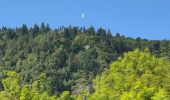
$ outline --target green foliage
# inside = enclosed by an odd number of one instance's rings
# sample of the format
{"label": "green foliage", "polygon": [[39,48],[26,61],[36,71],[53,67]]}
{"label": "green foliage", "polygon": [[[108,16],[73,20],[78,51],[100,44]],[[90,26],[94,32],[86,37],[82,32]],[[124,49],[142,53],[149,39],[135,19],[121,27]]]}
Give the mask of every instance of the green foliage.
{"label": "green foliage", "polygon": [[4,88],[4,90],[0,92],[0,98],[3,100],[53,100],[57,98],[54,96],[49,96],[49,91],[52,89],[48,88],[49,86],[49,84],[46,84],[49,82],[46,82],[46,75],[44,74],[40,75],[40,79],[39,81],[35,81],[31,86],[21,84],[21,80],[19,76],[16,72],[11,71],[7,71],[7,78],[3,79],[2,81]]}
{"label": "green foliage", "polygon": [[27,25],[23,24],[22,29],[21,27],[22,34],[28,34],[28,30]]}
{"label": "green foliage", "polygon": [[168,68],[169,70],[170,66],[170,62],[167,60],[163,58],[157,58],[154,56],[150,55],[150,52],[149,54],[147,49],[145,52],[140,52],[137,48],[135,51],[131,52],[125,53],[123,57],[119,58],[119,60],[112,63],[110,67],[110,70],[105,71],[100,78],[100,76],[99,76],[94,80],[95,88],[95,92],[88,98],[95,100],[110,100],[114,99],[129,100],[134,100],[132,99],[139,100],[151,100],[149,99],[158,100],[167,100],[169,99],[169,95],[168,95],[170,87],[169,82],[170,81]]}
{"label": "green foliage", "polygon": [[64,91],[57,100],[76,100],[72,97],[71,97],[68,91]]}
{"label": "green foliage", "polygon": [[20,90],[20,79],[18,75],[19,74],[14,73],[16,72],[9,71],[6,73],[7,75],[9,77],[3,80],[2,79],[2,83],[4,87],[4,91],[0,93],[0,98],[1,96],[4,97],[8,97],[10,99],[16,100],[14,99],[18,100],[16,99],[19,98]]}
{"label": "green foliage", "polygon": [[[60,27],[56,29],[51,29],[48,24],[42,23],[40,26],[36,24],[33,27],[29,28],[24,24],[20,27],[15,29],[4,27],[0,28],[0,67],[0,76],[0,91],[7,91],[4,89],[10,90],[12,94],[17,94],[17,91],[14,92],[13,89],[16,88],[22,95],[18,94],[13,98],[27,99],[31,99],[24,95],[31,95],[36,100],[41,97],[45,99],[44,95],[45,96],[58,96],[65,91],[69,91],[69,94],[76,95],[76,99],[86,99],[90,94],[94,92],[92,79],[96,78],[96,75],[100,76],[104,70],[109,70],[109,66],[111,62],[116,60],[126,52],[134,50],[135,48],[139,48],[141,50],[148,48],[151,54],[157,57],[164,57],[168,59],[170,58],[170,40],[161,40],[163,41],[141,39],[140,37],[135,39],[123,36],[118,33],[114,36],[112,36],[111,32],[101,28],[95,31],[94,27],[84,28],[75,27],[71,26],[67,27]],[[143,70],[148,70],[145,74],[145,78],[149,78],[150,73],[156,75],[155,76],[155,81],[150,82],[156,83],[160,80],[159,85],[163,83],[168,84],[169,81],[162,80],[161,76],[157,76],[157,74],[164,75],[161,73],[165,74],[161,68],[154,69],[153,73],[146,67],[141,66],[149,66],[154,67],[155,63],[148,65],[143,58],[137,59],[137,61],[131,62],[131,56],[128,61],[127,68],[122,65],[123,69],[129,70],[134,69],[130,66],[135,66],[134,62],[141,61],[140,66],[138,71],[134,70],[134,72],[138,73],[138,77],[143,75]],[[132,76],[126,79],[122,74],[118,73],[117,80],[121,78],[128,82],[133,82],[132,79],[136,79],[134,74],[128,74]],[[18,80],[11,80],[10,76],[5,75],[6,71],[11,71],[19,73],[16,76]],[[137,96],[130,96],[137,92],[132,91],[122,94],[122,98],[127,96],[134,98]],[[153,91],[153,94],[147,94],[153,96],[158,97],[158,94],[155,94],[155,86],[144,90],[147,91]],[[164,95],[169,90],[160,88],[160,94]],[[7,79],[17,86],[12,86],[6,81],[1,81]],[[2,92],[4,98],[8,98],[7,92]],[[102,91],[109,96],[110,90],[104,90]],[[127,83],[125,87],[123,84],[118,84],[123,87],[130,88]],[[164,62],[159,62],[158,65],[164,65]],[[101,99],[104,99],[110,98],[107,96]],[[133,57],[134,56],[140,56],[134,53]],[[34,95],[30,92],[35,92],[35,97]],[[166,70],[170,71],[170,69]],[[126,80],[129,78],[130,80]],[[119,93],[115,93],[118,95]]]}

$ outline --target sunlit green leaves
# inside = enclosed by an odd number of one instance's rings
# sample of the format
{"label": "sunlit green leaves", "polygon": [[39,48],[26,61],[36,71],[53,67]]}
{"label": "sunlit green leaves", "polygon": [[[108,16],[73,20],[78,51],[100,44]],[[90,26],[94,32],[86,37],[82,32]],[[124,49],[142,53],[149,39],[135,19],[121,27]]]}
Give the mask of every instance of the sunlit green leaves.
{"label": "sunlit green leaves", "polygon": [[125,53],[123,57],[122,57],[117,61],[113,62],[110,67],[110,70],[105,71],[100,78],[100,76],[99,76],[94,80],[95,86],[95,90],[94,94],[90,98],[94,99],[96,96],[98,100],[106,98],[111,100],[112,99],[133,100],[131,99],[139,100],[143,100],[154,99],[158,98],[158,94],[160,91],[160,98],[164,98],[166,100],[169,87],[167,81],[169,81],[169,78],[167,69],[169,68],[170,62],[167,60],[163,58],[157,58],[154,56],[150,55],[150,54],[147,49],[145,52],[140,52],[137,48],[135,51],[131,52]]}

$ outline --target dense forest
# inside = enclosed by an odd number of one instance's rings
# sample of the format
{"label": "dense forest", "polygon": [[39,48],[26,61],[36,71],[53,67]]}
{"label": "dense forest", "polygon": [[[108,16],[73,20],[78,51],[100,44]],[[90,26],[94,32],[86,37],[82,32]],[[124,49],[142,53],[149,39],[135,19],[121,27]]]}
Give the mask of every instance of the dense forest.
{"label": "dense forest", "polygon": [[51,29],[48,24],[43,23],[40,25],[35,24],[33,27],[29,28],[24,24],[20,27],[13,28],[3,27],[0,30],[0,100],[166,100],[170,99],[170,47],[170,40],[150,40],[138,38],[132,38],[124,36],[118,33],[114,35],[108,30],[101,28],[96,30],[93,26],[88,28],[82,27],[75,27],[71,26],[67,27],[62,26],[55,29]]}

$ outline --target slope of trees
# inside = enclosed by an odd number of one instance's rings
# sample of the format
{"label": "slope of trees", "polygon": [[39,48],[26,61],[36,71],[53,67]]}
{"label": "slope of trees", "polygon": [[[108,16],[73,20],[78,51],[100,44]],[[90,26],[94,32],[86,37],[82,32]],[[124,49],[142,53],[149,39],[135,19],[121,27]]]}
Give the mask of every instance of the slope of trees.
{"label": "slope of trees", "polygon": [[101,75],[99,75],[94,79],[93,83],[94,89],[93,91],[85,90],[81,90],[81,93],[77,95],[76,94],[72,94],[72,95],[67,91],[65,91],[58,96],[55,95],[53,96],[50,95],[52,90],[49,84],[50,81],[47,81],[47,79],[46,74],[42,73],[36,81],[35,81],[30,85],[26,85],[22,84],[21,79],[17,73],[15,72],[10,71],[6,71],[7,78],[3,79],[2,81],[3,87],[4,85],[4,90],[0,92],[0,95],[1,99],[6,100],[12,100],[10,99],[17,100],[80,100],[84,99],[91,100],[169,100],[170,98],[170,83],[169,85],[170,79],[170,61],[164,58],[156,58],[156,57],[152,55],[146,49],[144,53],[138,50],[140,49],[136,49],[135,51],[126,53],[116,61],[115,61],[111,64],[109,69],[104,71]]}
{"label": "slope of trees", "polygon": [[[145,48],[148,48],[151,54],[157,57],[163,57],[169,60],[170,56],[170,40],[150,40],[138,38],[135,39],[123,36],[118,33],[114,36],[112,36],[111,31],[100,28],[96,30],[92,27],[87,28],[71,27],[73,26],[65,27],[60,27],[56,29],[51,29],[48,24],[42,23],[40,26],[36,24],[32,27],[28,28],[25,24],[21,27],[13,29],[12,28],[2,27],[0,30],[0,66],[4,66],[0,68],[0,91],[6,91],[2,80],[7,78],[6,71],[12,71],[12,73],[16,73],[19,78],[19,84],[19,88],[20,93],[24,87],[26,89],[22,91],[31,90],[34,90],[33,84],[39,82],[41,75],[45,75],[45,79],[48,83],[49,92],[45,88],[44,92],[37,92],[40,94],[46,94],[55,98],[54,96],[58,97],[62,94],[66,96],[71,96],[68,94],[77,95],[84,95],[84,91],[90,94],[94,92],[94,89],[92,80],[96,78],[96,75],[100,76],[104,70],[109,70],[109,66],[111,62],[116,60],[126,52],[132,51],[136,48],[139,48],[139,50],[145,50]],[[86,98],[86,96],[83,97]]]}

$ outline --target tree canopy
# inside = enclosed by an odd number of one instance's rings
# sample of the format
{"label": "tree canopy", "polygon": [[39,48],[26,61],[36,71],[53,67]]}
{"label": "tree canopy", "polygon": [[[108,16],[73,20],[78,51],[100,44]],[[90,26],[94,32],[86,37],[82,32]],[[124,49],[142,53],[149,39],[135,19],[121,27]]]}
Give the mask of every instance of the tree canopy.
{"label": "tree canopy", "polygon": [[[53,99],[59,98],[82,99],[93,98],[99,92],[104,91],[96,86],[103,84],[100,78],[107,76],[111,78],[110,82],[116,79],[115,86],[110,88],[114,88],[113,90],[103,93],[112,93],[117,89],[121,89],[114,96],[114,98],[125,98],[133,94],[134,98],[141,97],[146,93],[144,92],[139,96],[134,88],[137,85],[145,84],[138,90],[150,91],[151,94],[146,94],[149,98],[160,94],[164,96],[168,93],[168,86],[166,82],[170,82],[167,76],[169,69],[165,69],[169,59],[170,59],[170,40],[150,40],[139,38],[132,38],[124,36],[119,33],[113,34],[109,31],[102,28],[96,29],[92,26],[88,28],[71,26],[67,27],[62,26],[55,29],[50,28],[49,24],[43,23],[40,25],[36,24],[32,27],[28,27],[24,23],[21,27],[13,28],[4,27],[0,28],[0,67],[0,88],[1,94],[4,98],[9,97],[20,99],[26,96],[21,95],[31,95],[32,90],[38,95],[46,96]],[[148,82],[154,83],[149,87],[147,86]],[[132,51],[137,48],[139,49],[130,53]],[[34,98],[34,95],[27,99]],[[126,81],[126,85],[122,83]],[[102,86],[109,88],[104,85],[101,85]],[[147,47],[147,53],[145,50]],[[28,91],[23,93],[22,91]],[[43,82],[42,77],[45,82]],[[97,80],[93,82],[94,79]],[[36,90],[37,88],[41,89]],[[124,55],[124,57],[120,57]],[[121,73],[117,72],[121,71]],[[118,67],[111,67],[116,66]]]}
{"label": "tree canopy", "polygon": [[157,58],[146,51],[144,52],[140,52],[137,48],[135,51],[126,53],[125,52],[124,56],[119,58],[118,61],[113,62],[110,66],[110,69],[103,72],[101,76],[97,76],[97,77],[94,81],[95,91],[90,98],[90,99],[95,100],[120,100],[118,99],[125,100],[166,100],[170,99],[169,94],[170,90],[170,84],[169,86],[170,79],[169,74],[170,76],[170,62],[164,58]]}

